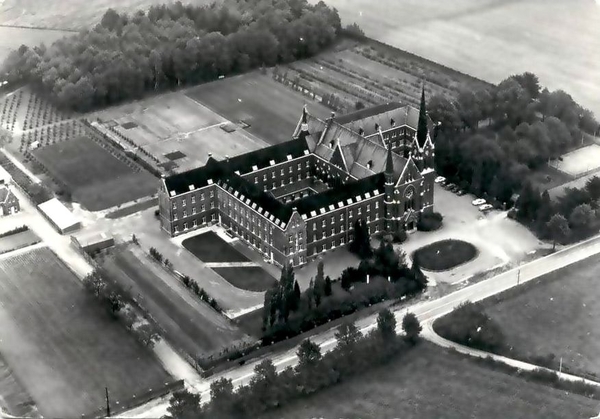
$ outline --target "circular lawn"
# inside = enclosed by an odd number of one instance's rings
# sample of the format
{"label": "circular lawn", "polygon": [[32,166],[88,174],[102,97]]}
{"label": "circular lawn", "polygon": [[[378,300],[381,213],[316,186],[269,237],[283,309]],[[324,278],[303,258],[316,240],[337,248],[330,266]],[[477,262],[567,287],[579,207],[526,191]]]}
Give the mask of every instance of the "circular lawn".
{"label": "circular lawn", "polygon": [[478,252],[477,248],[470,243],[459,240],[448,239],[433,243],[416,250],[413,254],[413,260],[417,258],[421,267],[430,271],[443,271],[448,270],[472,260],[477,256]]}

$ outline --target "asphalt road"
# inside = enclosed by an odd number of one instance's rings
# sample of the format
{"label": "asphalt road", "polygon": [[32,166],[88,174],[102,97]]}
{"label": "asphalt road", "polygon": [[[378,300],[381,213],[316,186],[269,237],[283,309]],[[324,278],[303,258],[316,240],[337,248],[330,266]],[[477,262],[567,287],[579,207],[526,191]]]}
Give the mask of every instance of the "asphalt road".
{"label": "asphalt road", "polygon": [[[600,252],[600,235],[583,242],[570,246],[545,257],[538,259],[486,280],[469,286],[438,299],[399,307],[394,312],[399,325],[406,312],[413,312],[425,326],[427,330],[432,321],[446,314],[465,301],[478,301],[499,293],[571,264],[575,263]],[[210,399],[209,391],[211,382],[220,378],[230,378],[236,386],[248,383],[252,376],[255,366],[263,359],[259,359],[253,362],[222,373],[209,379],[190,383],[186,383],[191,390],[201,393],[203,402]],[[167,413],[168,398],[162,398],[125,413],[121,417],[154,418],[159,418]],[[270,356],[279,371],[289,366],[294,366],[297,361],[296,353],[297,347],[287,351]],[[313,342],[318,343],[324,352],[332,349],[336,345],[335,328],[322,333],[312,338]],[[376,315],[364,318],[356,323],[364,334],[376,327]],[[430,333],[423,333],[425,337],[438,344],[443,343]]]}

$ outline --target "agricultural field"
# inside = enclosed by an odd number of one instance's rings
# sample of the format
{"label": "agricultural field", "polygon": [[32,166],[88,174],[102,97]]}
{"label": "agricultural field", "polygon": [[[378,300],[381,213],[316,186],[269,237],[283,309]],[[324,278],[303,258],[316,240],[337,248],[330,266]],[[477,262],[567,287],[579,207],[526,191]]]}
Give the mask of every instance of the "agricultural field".
{"label": "agricultural field", "polygon": [[495,304],[493,299],[486,301],[486,313],[499,322],[506,336],[508,345],[514,348],[515,357],[528,357],[553,358],[551,366],[558,370],[561,356],[563,360],[563,369],[578,374],[593,374],[596,378],[600,377],[600,331],[597,326],[600,319],[600,308],[597,303],[600,296],[600,290],[597,284],[599,256],[595,256],[546,275],[516,294],[500,298],[500,302]]}
{"label": "agricultural field", "polygon": [[30,230],[25,231],[14,234],[8,236],[0,237],[0,254],[19,249],[39,242],[40,240],[34,232]]}
{"label": "agricultural field", "polygon": [[351,418],[454,419],[474,418],[481,419],[540,419],[589,418],[598,414],[600,402],[539,384],[528,382],[520,378],[477,364],[472,360],[422,341],[420,349],[410,352],[387,365],[366,373],[295,403],[290,406],[263,416],[264,419],[284,418],[289,419],[322,418]]}
{"label": "agricultural field", "polygon": [[249,339],[249,337],[242,332],[229,320],[206,304],[201,302],[173,276],[153,262],[137,247],[118,248],[118,251],[99,257],[98,260],[108,275],[117,281],[134,296],[138,296],[139,303],[152,317],[163,332],[163,336],[175,347],[195,360],[217,354],[221,350]]}
{"label": "agricultural field", "polygon": [[323,105],[297,92],[292,91],[282,84],[275,81],[271,76],[256,71],[250,73],[208,83],[189,89],[185,94],[235,124],[240,123],[246,127],[246,131],[270,144],[276,144],[290,140],[301,116],[303,107],[306,103],[310,113],[320,118],[326,118],[330,115],[331,111]]}
{"label": "agricultural field", "polygon": [[[36,46],[42,43],[49,45],[55,41],[69,35],[73,35],[73,32],[60,30],[36,29],[13,27],[0,26],[0,65],[13,49],[17,49],[23,44],[31,47]],[[0,25],[3,21],[1,15],[2,11],[6,2],[0,3]]]}
{"label": "agricultural field", "polygon": [[95,126],[118,142],[126,149],[139,148],[142,154],[150,157],[154,165],[177,172],[191,169],[205,164],[209,153],[219,159],[244,153],[263,147],[269,144],[248,133],[241,127],[227,120],[181,92],[164,94],[140,101],[114,107],[90,114],[89,118],[94,121]]}
{"label": "agricultural field", "polygon": [[415,56],[375,42],[357,43],[344,42],[336,49],[307,60],[299,61],[273,70],[274,79],[294,89],[305,89],[319,96],[324,103],[343,114],[351,112],[361,107],[367,107],[390,102],[399,102],[417,107],[420,103],[421,87],[425,80],[427,95],[440,94],[452,99],[456,96],[461,88],[486,86],[486,83]]}
{"label": "agricultural field", "polygon": [[58,183],[65,186],[75,200],[79,202],[89,211],[98,211],[115,206],[156,193],[158,181],[154,176],[134,165],[122,156],[116,157],[116,152],[110,152],[88,137],[82,137],[61,142],[34,150],[32,154]]}
{"label": "agricultural field", "polygon": [[[95,24],[99,21],[108,8],[113,8],[119,11],[133,12],[139,9],[146,9],[152,5],[173,3],[177,0],[53,0],[48,0],[45,7],[40,8],[38,0],[3,0],[0,4],[0,24],[36,27],[79,29],[83,29]],[[191,0],[187,2],[196,5],[210,4],[214,0]]]}
{"label": "agricultural field", "polygon": [[105,405],[105,387],[109,388],[113,407],[128,403],[133,396],[140,397],[151,389],[158,389],[173,381],[163,369],[151,352],[140,343],[120,324],[86,291],[78,278],[46,247],[14,256],[1,258],[0,266],[0,352],[19,383],[26,389],[43,417],[79,417],[83,414],[99,413]]}
{"label": "agricultural field", "polygon": [[600,55],[600,2],[592,0],[560,0],[548,2],[536,0],[507,1],[503,0],[432,0],[425,2],[413,0],[388,0],[376,2],[368,0],[328,0],[327,4],[338,9],[343,24],[356,22],[369,37],[495,84],[512,74],[530,71],[538,75],[542,83],[552,89],[564,89],[583,105],[600,116],[600,66],[595,58]]}

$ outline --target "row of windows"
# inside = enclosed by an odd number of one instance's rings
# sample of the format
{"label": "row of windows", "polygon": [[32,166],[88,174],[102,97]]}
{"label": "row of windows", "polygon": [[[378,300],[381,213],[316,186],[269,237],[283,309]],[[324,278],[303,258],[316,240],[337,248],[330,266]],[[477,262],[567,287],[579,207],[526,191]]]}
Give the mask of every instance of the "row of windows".
{"label": "row of windows", "polygon": [[[346,226],[343,224],[336,227],[333,227],[329,230],[323,230],[319,232],[313,232],[313,236],[312,240],[315,241],[322,240],[336,235],[341,234],[346,232]],[[367,215],[366,220],[367,223],[376,222],[380,220],[380,218],[376,216],[372,219],[370,215]],[[348,227],[353,231],[353,226]],[[327,234],[329,231],[329,235]]]}
{"label": "row of windows", "polygon": [[[191,204],[195,204],[196,202],[196,195],[192,193],[191,198]],[[186,207],[187,203],[187,202],[186,198],[182,199],[181,204],[182,207]],[[200,201],[204,201],[205,197],[205,193],[201,191],[200,196]],[[177,202],[173,200],[172,205],[172,209],[175,210],[177,209]],[[214,198],[214,190],[212,190],[208,193],[210,198]],[[204,209],[201,210],[204,211]]]}
{"label": "row of windows", "polygon": [[[191,228],[196,228],[199,224],[198,225],[198,220],[195,219],[190,222],[184,222],[183,225],[183,230],[181,231],[186,231],[190,229]],[[202,216],[200,220],[200,225],[202,225],[206,224],[206,217]],[[179,227],[178,225],[174,225],[174,233],[176,234],[180,232]],[[211,217],[211,222],[213,222],[217,221],[217,217],[216,214],[212,214]]]}
{"label": "row of windows", "polygon": [[[323,217],[321,224],[322,229],[327,227],[327,218]],[[370,219],[371,204],[366,207],[367,218]],[[335,215],[330,216],[330,224],[334,226],[336,222],[335,219]],[[357,217],[362,217],[362,206],[357,209]],[[339,216],[339,221],[344,223],[344,218],[345,216],[343,211]],[[348,212],[348,218],[353,218],[354,212],[351,208]],[[374,209],[376,210],[380,208],[378,200],[374,204]],[[313,230],[317,230],[317,222],[313,222]]]}
{"label": "row of windows", "polygon": [[[289,174],[293,173],[293,169],[292,165],[288,165],[288,172]],[[263,180],[265,183],[268,179],[268,173],[264,173],[263,176]],[[281,168],[280,171],[280,175],[283,176],[285,175],[285,168]],[[302,163],[298,163],[297,165],[297,169],[302,171]],[[274,169],[271,172],[271,177],[274,178],[276,177],[276,173]],[[308,168],[310,167],[310,162],[307,160],[305,163],[305,167]],[[254,184],[258,183],[258,176],[254,176]],[[300,181],[300,173],[298,176]]]}
{"label": "row of windows", "polygon": [[[184,218],[188,217],[188,213],[187,208],[183,210],[182,218]],[[200,211],[200,212],[204,212],[206,209],[205,204],[201,204]],[[190,215],[194,215],[198,212],[197,211],[195,207],[193,207]],[[178,220],[178,216],[176,212],[174,212],[173,215],[173,220],[176,221]],[[210,209],[214,209],[215,206],[213,201],[210,204]]]}

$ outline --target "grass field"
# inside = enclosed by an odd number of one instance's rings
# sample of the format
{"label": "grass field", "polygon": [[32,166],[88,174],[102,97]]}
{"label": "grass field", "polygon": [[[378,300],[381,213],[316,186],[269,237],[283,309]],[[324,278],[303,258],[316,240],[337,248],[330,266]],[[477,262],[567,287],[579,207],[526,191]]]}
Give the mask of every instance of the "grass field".
{"label": "grass field", "polygon": [[184,240],[182,244],[185,248],[196,256],[196,257],[204,262],[249,262],[248,258],[239,252],[213,232],[209,231]]}
{"label": "grass field", "polygon": [[478,252],[477,248],[470,243],[459,240],[448,239],[432,243],[416,250],[413,254],[413,259],[418,258],[420,264],[423,269],[434,271],[445,271],[467,262],[473,259],[477,256]]}
{"label": "grass field", "polygon": [[[13,49],[17,49],[23,44],[30,46],[35,46],[44,43],[48,46],[53,42],[65,36],[74,35],[70,32],[57,30],[33,29],[0,26],[0,65]],[[4,7],[3,3],[0,3],[0,23],[2,23],[2,11]]]}
{"label": "grass field", "polygon": [[[119,248],[117,252],[100,259],[104,269],[124,287],[139,297],[139,302],[151,315],[164,331],[164,337],[176,347],[194,359],[217,353],[222,349],[243,340],[246,336],[225,317],[215,311],[206,304],[202,303],[173,277],[147,259],[138,248],[126,249]],[[196,278],[201,286],[201,278]]]}
{"label": "grass field", "polygon": [[14,250],[36,243],[40,241],[40,240],[34,232],[30,230],[28,230],[19,233],[4,237],[0,237],[0,254],[13,250]]}
{"label": "grass field", "polygon": [[337,8],[344,24],[356,22],[370,37],[479,78],[496,83],[514,73],[531,71],[539,75],[542,83],[553,89],[561,88],[572,94],[577,100],[600,116],[600,67],[596,58],[600,53],[600,3],[592,0],[558,0],[549,2],[537,0],[506,1],[502,0],[432,0],[425,2],[414,0],[379,1],[375,3],[369,0],[328,0],[327,4]]}
{"label": "grass field", "polygon": [[272,287],[278,281],[261,267],[257,266],[255,267],[235,267],[213,268],[214,271],[234,286],[241,289],[258,292],[263,292]]}
{"label": "grass field", "polygon": [[537,285],[529,286],[524,290],[496,304],[486,303],[486,312],[501,324],[509,345],[515,348],[516,352],[527,357],[555,355],[554,368],[558,370],[560,357],[563,357],[563,368],[576,372],[590,372],[600,378],[600,330],[597,325],[600,320],[600,308],[597,303],[600,298],[600,287],[598,287],[598,267],[600,257],[596,256],[554,272],[539,280]]}
{"label": "grass field", "polygon": [[242,121],[250,125],[247,131],[272,145],[290,140],[301,116],[303,106],[307,103],[310,114],[323,118],[327,118],[331,112],[328,108],[308,98],[297,92],[292,91],[268,76],[255,71],[250,73],[204,84],[188,90],[186,94],[234,123]]}
{"label": "grass field", "polygon": [[73,198],[90,211],[98,211],[156,193],[158,185],[158,180],[147,172],[143,171],[136,172],[129,166],[112,155],[91,139],[85,138],[79,138],[62,142],[35,150],[33,153],[51,174],[71,190]]}
{"label": "grass field", "polygon": [[148,349],[144,348],[125,328],[114,320],[96,300],[85,291],[81,283],[50,250],[43,248],[11,257],[1,258],[0,268],[0,351],[17,379],[30,394],[44,417],[75,417],[101,409],[105,404],[104,388],[109,387],[113,404],[121,403],[135,395],[140,396],[151,388],[156,389],[172,381]]}
{"label": "grass field", "polygon": [[349,418],[456,419],[539,419],[590,418],[598,413],[600,402],[529,382],[479,365],[470,360],[427,343],[423,342],[421,347],[384,366],[300,401],[282,410],[275,410],[264,419]]}

